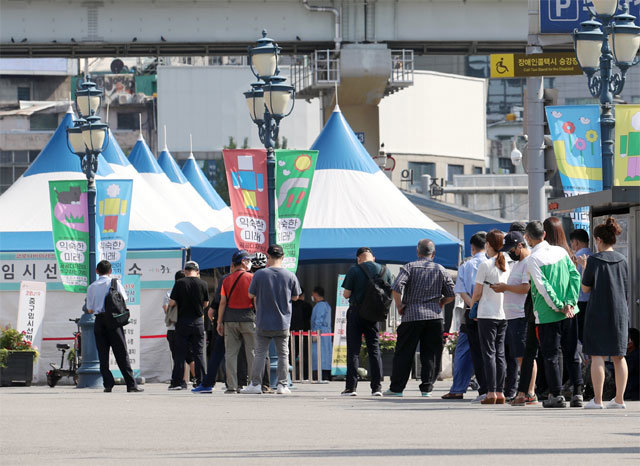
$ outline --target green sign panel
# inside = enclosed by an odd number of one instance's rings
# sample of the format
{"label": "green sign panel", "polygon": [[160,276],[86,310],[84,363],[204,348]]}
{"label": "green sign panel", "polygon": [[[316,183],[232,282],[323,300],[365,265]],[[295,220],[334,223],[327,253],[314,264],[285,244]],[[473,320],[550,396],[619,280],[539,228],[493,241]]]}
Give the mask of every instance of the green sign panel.
{"label": "green sign panel", "polygon": [[318,151],[275,150],[276,160],[276,225],[277,243],[282,246],[285,254],[283,266],[294,273],[297,269],[300,238],[317,159]]}
{"label": "green sign panel", "polygon": [[86,180],[75,180],[71,181],[49,181],[54,248],[58,264],[60,278],[66,291],[81,293],[86,293],[89,279],[89,228],[87,186]]}

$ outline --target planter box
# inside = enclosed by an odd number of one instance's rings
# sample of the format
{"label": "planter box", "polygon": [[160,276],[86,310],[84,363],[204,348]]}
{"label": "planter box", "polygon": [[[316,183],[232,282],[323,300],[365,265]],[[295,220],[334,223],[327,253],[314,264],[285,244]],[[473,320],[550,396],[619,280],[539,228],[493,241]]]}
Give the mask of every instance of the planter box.
{"label": "planter box", "polygon": [[31,351],[9,351],[6,367],[0,369],[0,386],[6,386],[19,385],[30,386],[33,378],[33,370],[35,353]]}

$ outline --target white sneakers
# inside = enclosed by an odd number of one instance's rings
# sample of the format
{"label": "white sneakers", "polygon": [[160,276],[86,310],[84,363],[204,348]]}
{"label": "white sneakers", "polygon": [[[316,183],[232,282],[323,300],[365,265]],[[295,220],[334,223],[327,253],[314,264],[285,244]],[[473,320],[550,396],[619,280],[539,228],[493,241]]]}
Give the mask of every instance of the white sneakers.
{"label": "white sneakers", "polygon": [[250,384],[243,388],[238,392],[241,394],[262,394],[262,387],[259,385],[254,385],[250,383]]}
{"label": "white sneakers", "polygon": [[623,402],[622,404],[618,404],[615,400],[615,398],[611,400],[606,406],[607,409],[626,409],[626,404]]}
{"label": "white sneakers", "polygon": [[[625,403],[619,404],[615,401],[615,397],[606,405],[606,409],[626,409],[626,405]],[[584,407],[584,409],[605,409],[605,405],[596,403],[594,399],[590,400]]]}
{"label": "white sneakers", "polygon": [[278,384],[276,393],[279,395],[290,395],[291,393],[290,389],[286,386],[282,384]]}
{"label": "white sneakers", "polygon": [[591,399],[584,407],[584,409],[604,409],[604,406],[601,404],[596,403],[594,399]]}

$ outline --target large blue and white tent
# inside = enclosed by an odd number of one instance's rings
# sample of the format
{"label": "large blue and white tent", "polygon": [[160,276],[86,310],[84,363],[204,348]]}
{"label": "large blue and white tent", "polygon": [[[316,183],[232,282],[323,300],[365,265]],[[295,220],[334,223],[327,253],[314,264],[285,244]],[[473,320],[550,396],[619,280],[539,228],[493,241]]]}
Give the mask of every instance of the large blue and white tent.
{"label": "large blue and white tent", "polygon": [[[173,183],[162,169],[143,138],[141,133],[129,156],[129,161],[142,177],[154,190],[157,196],[157,201],[154,207],[159,210],[175,217],[179,221],[176,225],[184,234],[186,238],[193,238],[188,245],[191,246],[207,239],[219,233],[229,226],[220,224],[220,220],[199,196],[193,196],[194,192],[188,192],[185,187],[191,188],[190,184]],[[206,211],[202,206],[206,206]]]}
{"label": "large blue and white tent", "polygon": [[192,153],[189,155],[182,168],[182,171],[185,177],[194,188],[213,209],[217,210],[221,210],[228,207],[213,187],[198,165]]}
{"label": "large blue and white tent", "polygon": [[[213,226],[220,232],[232,230],[232,211],[221,199],[219,204],[215,206],[210,205],[195,187],[191,184],[183,173],[173,157],[170,153],[165,142],[165,146],[158,158],[158,163],[169,179],[173,184],[175,190],[180,192],[181,199],[184,203],[188,203],[202,217],[208,221],[211,221]],[[205,178],[206,184],[202,184],[201,188],[205,190],[208,185],[211,190],[214,190]],[[193,153],[189,156],[193,159]]]}
{"label": "large blue and white tent", "polygon": [[[414,206],[379,168],[356,137],[340,110],[336,108],[312,147],[319,154],[302,233],[299,258],[301,263],[336,262],[353,262],[357,248],[364,246],[371,247],[378,261],[388,263],[403,263],[416,259],[416,247],[419,240],[425,238],[433,240],[436,246],[436,261],[447,267],[454,268],[458,265],[460,241],[435,223]],[[235,246],[232,232],[228,231],[191,248],[191,257],[200,263],[201,267],[214,267],[228,265]]]}
{"label": "large blue and white tent", "polygon": [[[66,130],[73,125],[73,112],[70,108],[48,143],[26,171],[0,198],[0,250],[4,252],[53,251],[53,242],[48,181],[53,180],[64,180],[85,179],[79,158],[68,148]],[[183,245],[171,238],[160,228],[150,210],[134,197],[132,201],[132,212],[130,218],[130,237],[129,250],[156,250],[181,249]],[[100,154],[96,178],[119,178],[111,166]]]}

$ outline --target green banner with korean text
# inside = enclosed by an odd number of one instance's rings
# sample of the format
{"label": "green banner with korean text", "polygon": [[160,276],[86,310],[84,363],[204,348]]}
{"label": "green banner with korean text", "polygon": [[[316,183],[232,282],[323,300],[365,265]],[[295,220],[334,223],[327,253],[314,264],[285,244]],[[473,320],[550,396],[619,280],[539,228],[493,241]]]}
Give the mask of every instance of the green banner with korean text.
{"label": "green banner with korean text", "polygon": [[89,230],[87,180],[73,180],[67,181],[59,180],[57,181],[49,181],[49,187],[52,221],[53,242],[59,270],[59,275],[65,290],[78,293],[86,293],[89,280]]}
{"label": "green banner with korean text", "polygon": [[284,249],[285,257],[282,266],[295,273],[297,269],[300,239],[317,159],[318,151],[275,150],[276,161],[275,188],[276,204],[276,225],[277,243]]}

